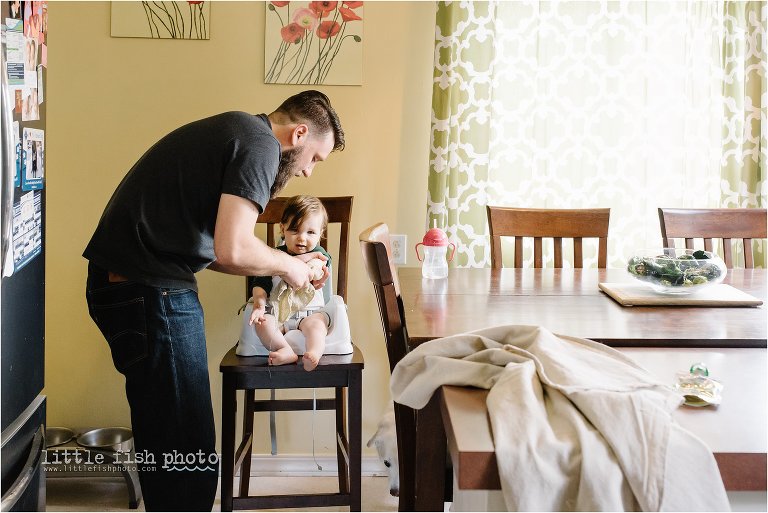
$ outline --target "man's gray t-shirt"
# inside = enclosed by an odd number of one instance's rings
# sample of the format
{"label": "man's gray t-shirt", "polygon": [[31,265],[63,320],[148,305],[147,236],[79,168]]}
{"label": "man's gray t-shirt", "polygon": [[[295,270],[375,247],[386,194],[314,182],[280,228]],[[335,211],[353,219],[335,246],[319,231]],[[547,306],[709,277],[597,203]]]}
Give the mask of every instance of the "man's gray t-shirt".
{"label": "man's gray t-shirt", "polygon": [[266,115],[254,115],[243,112],[228,112],[187,124],[165,136],[146,152],[126,175],[107,205],[96,230],[83,255],[95,265],[141,283],[158,287],[198,289],[194,275],[215,260],[213,239],[220,197],[223,192],[252,200],[262,212],[267,203],[280,161],[281,149]]}

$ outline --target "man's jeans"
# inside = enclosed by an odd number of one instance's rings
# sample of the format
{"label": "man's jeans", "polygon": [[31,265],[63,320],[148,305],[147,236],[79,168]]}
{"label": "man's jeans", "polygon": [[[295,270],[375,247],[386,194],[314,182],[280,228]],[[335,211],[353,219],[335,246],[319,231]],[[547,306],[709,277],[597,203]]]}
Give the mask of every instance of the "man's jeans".
{"label": "man's jeans", "polygon": [[113,283],[108,281],[107,272],[90,263],[86,294],[90,315],[108,342],[116,369],[125,376],[127,397],[130,407],[135,446],[137,465],[146,511],[210,511],[213,506],[217,484],[218,460],[215,450],[215,430],[210,392],[203,312],[196,292],[188,289],[170,289],[147,286],[130,281]]}

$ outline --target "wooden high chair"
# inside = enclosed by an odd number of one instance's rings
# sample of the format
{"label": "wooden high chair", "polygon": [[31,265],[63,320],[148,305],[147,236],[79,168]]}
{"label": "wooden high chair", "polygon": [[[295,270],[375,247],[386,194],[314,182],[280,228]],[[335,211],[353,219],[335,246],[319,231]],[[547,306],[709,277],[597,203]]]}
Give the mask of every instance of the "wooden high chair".
{"label": "wooden high chair", "polygon": [[[235,346],[228,351],[219,367],[223,375],[222,398],[222,451],[221,510],[326,507],[349,506],[351,511],[361,511],[362,370],[364,366],[363,356],[357,347],[353,346],[353,353],[346,355],[323,355],[316,369],[311,372],[304,371],[301,358],[294,365],[268,366],[267,357],[252,356],[242,357],[235,354]],[[254,413],[284,411],[309,411],[314,410],[335,410],[339,492],[334,493],[250,496],[249,489],[252,449],[254,441]],[[349,224],[351,219],[352,197],[319,197],[328,212],[329,225],[339,224],[338,252],[329,251],[333,259],[333,273],[336,278],[337,292],[346,302]],[[274,230],[279,224],[286,198],[281,197],[270,200],[257,222],[267,224],[267,244],[275,247]],[[335,398],[276,399],[273,391],[277,389],[312,389],[317,388],[335,388]],[[244,390],[242,405],[243,413],[243,437],[235,451],[235,417],[238,390]],[[255,400],[255,390],[273,390],[270,400]],[[240,469],[239,494],[234,496],[233,486],[235,470]],[[246,301],[251,293],[250,280],[246,278]],[[321,245],[327,249],[326,233],[321,240]],[[274,433],[274,416],[270,425]]]}

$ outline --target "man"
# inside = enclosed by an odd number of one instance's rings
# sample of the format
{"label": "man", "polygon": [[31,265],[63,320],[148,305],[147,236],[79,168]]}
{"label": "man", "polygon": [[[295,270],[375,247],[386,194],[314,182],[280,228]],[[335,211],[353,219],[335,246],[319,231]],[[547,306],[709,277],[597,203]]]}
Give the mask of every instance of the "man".
{"label": "man", "polygon": [[[193,122],[172,132],[151,147],[126,175],[111,198],[83,255],[89,260],[86,296],[90,315],[108,341],[116,369],[124,375],[137,454],[146,463],[138,465],[146,510],[210,510],[214,502],[218,471],[203,319],[194,273],[206,268],[234,275],[280,275],[292,287],[303,287],[312,280],[312,269],[305,263],[321,254],[315,253],[293,257],[270,248],[254,235],[254,224],[266,205],[294,176],[310,176],[316,163],[344,147],[344,132],[327,96],[317,91],[305,91],[289,98],[269,116],[230,112]],[[318,288],[327,277],[312,283]]]}

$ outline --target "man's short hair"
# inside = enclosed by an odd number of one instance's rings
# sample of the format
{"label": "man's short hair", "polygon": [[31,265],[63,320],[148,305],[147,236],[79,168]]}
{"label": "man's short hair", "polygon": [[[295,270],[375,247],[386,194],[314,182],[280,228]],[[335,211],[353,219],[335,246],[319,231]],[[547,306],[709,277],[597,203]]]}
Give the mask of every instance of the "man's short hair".
{"label": "man's short hair", "polygon": [[278,107],[274,113],[279,113],[292,123],[306,123],[317,129],[321,133],[333,132],[334,137],[333,151],[343,150],[345,145],[344,132],[337,114],[331,105],[329,98],[324,94],[316,90],[307,90],[292,96],[287,99]]}

